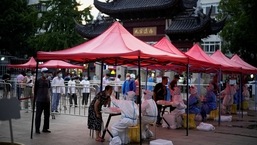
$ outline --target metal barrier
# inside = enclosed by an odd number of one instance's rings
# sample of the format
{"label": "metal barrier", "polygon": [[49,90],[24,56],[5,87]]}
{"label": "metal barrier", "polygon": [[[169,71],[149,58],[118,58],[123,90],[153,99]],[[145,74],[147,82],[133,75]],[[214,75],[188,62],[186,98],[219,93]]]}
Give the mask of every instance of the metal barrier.
{"label": "metal barrier", "polygon": [[1,92],[0,90],[1,94],[0,92],[0,98],[9,98],[13,96],[12,85],[11,83],[7,82],[6,82],[2,80],[1,82],[0,80]]}
{"label": "metal barrier", "polygon": [[[88,108],[91,102],[96,95],[100,90],[99,84],[93,82],[90,86],[90,92],[88,100],[88,104],[84,106],[82,106],[82,92],[83,86],[79,85],[76,85],[75,87],[77,99],[77,106],[74,106],[74,103],[71,107],[70,101],[71,97],[67,92],[68,88],[67,84],[65,87],[65,94],[62,95],[59,101],[58,110],[59,114],[64,114],[82,116],[87,116],[88,114]],[[0,81],[0,88],[2,88],[2,92],[0,89],[0,97],[17,97],[20,99],[21,105],[22,110],[26,110],[26,112],[31,111],[32,111],[33,98],[35,97],[31,96],[25,96],[24,94],[25,90],[24,86],[26,86],[26,84],[24,84],[18,83],[14,81],[10,81],[10,83],[6,83],[2,81],[1,83]],[[109,84],[112,86],[119,86],[122,84],[116,85],[118,84]],[[181,94],[184,98],[186,97],[186,93]],[[21,86],[23,86],[24,87],[20,90]],[[52,100],[52,93],[51,96],[51,102]],[[204,86],[206,84],[200,84]],[[9,92],[7,88],[11,88],[9,90]],[[57,87],[59,86],[55,86],[53,87]],[[141,85],[144,86],[144,84]],[[180,86],[182,86],[181,83]],[[32,91],[34,91],[33,88]]]}
{"label": "metal barrier", "polygon": [[[58,107],[58,112],[61,114],[77,115],[80,116],[87,116],[88,111],[87,109],[89,106],[93,98],[96,94],[97,93],[95,88],[94,87],[90,87],[90,91],[88,100],[88,104],[84,106],[83,107],[81,103],[82,101],[82,91],[83,87],[81,86],[77,86],[75,87],[76,91],[76,98],[77,96],[76,103],[78,105],[75,105],[75,103],[71,105],[70,102],[72,98],[71,99],[72,95],[67,93],[68,86],[65,86],[66,93],[61,96],[60,101]],[[51,97],[53,96],[52,94]],[[57,87],[56,85],[55,87]],[[51,99],[52,101],[52,98]]]}

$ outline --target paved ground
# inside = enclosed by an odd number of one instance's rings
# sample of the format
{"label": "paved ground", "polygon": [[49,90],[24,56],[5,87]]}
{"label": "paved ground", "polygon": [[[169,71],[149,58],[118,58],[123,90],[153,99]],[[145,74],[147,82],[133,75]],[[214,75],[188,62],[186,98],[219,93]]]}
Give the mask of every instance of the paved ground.
{"label": "paved ground", "polygon": [[[187,137],[185,129],[180,129],[174,130],[160,127],[156,127],[156,139],[162,139],[171,140],[174,145],[216,145],[220,144],[225,145],[255,145],[257,141],[257,111],[248,111],[248,115],[244,115],[243,118],[239,115],[233,115],[233,122],[222,122],[218,126],[218,122],[209,120],[206,122],[213,124],[215,127],[215,131],[200,131],[196,129],[189,130],[189,134]],[[74,144],[79,145],[109,145],[109,134],[106,135],[106,141],[102,143],[97,142],[89,136],[89,131],[87,128],[87,117],[68,115],[63,114],[56,116],[56,119],[50,119],[50,130],[53,132],[49,134],[45,133],[38,135],[33,132],[33,139],[30,138],[32,112],[26,113],[23,109],[21,112],[21,119],[13,120],[12,121],[14,140],[16,142],[22,143],[26,145],[70,145]],[[0,121],[0,142],[6,141],[10,141],[10,136],[9,121]],[[112,119],[110,124],[119,119],[119,116],[117,116]],[[143,141],[143,145],[149,144],[150,140]],[[249,125],[252,125],[254,129],[248,129]],[[107,121],[107,115],[104,115],[104,120]],[[155,132],[154,126],[152,128],[153,132]]]}

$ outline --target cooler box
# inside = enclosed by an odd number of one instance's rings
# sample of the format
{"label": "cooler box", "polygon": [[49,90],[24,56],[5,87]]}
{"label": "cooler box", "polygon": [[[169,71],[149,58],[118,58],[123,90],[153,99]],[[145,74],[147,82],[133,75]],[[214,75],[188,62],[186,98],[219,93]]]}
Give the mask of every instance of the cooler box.
{"label": "cooler box", "polygon": [[160,139],[155,139],[157,140],[150,141],[150,145],[173,145],[172,141],[168,140]]}
{"label": "cooler box", "polygon": [[141,142],[140,141],[140,129],[138,124],[137,126],[129,127],[128,128],[128,136],[130,140],[130,142],[135,143]]}

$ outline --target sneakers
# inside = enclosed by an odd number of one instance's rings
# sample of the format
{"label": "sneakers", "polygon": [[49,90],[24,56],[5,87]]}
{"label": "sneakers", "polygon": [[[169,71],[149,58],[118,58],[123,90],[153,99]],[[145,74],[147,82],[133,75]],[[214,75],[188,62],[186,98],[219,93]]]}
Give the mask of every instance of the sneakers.
{"label": "sneakers", "polygon": [[43,129],[45,130],[42,130],[42,132],[46,133],[50,133],[52,132],[47,129]]}

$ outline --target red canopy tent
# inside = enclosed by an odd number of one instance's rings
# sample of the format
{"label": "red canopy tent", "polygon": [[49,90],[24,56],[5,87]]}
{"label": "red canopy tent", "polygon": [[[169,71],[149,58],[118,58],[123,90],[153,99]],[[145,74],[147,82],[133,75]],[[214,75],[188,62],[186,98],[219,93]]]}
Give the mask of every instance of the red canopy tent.
{"label": "red canopy tent", "polygon": [[[138,76],[140,79],[140,72],[142,64],[147,65],[158,64],[162,64],[164,65],[171,62],[179,63],[183,64],[187,63],[188,58],[184,56],[180,56],[163,51],[156,48],[138,39],[131,34],[118,22],[114,22],[112,26],[107,29],[104,33],[93,39],[75,47],[63,50],[51,52],[41,52],[43,51],[37,53],[37,57],[39,60],[48,59],[65,59],[84,62],[95,61],[103,61],[106,63],[114,65],[119,65],[132,64],[138,66]],[[141,103],[139,103],[139,113],[141,113]],[[141,90],[141,81],[139,81],[139,90]],[[140,115],[139,120],[141,124],[141,117]],[[139,96],[141,96],[141,91],[139,91]],[[140,128],[140,138],[141,136],[141,126]],[[102,70],[103,68],[103,62],[102,64]],[[141,145],[141,139],[140,142]]]}
{"label": "red canopy tent", "polygon": [[74,65],[61,60],[50,60],[44,63],[39,65],[40,68],[44,67],[51,68],[73,68],[84,69],[84,67],[79,65]]}
{"label": "red canopy tent", "polygon": [[[214,71],[220,68],[222,68],[221,64],[220,63],[216,61],[211,58],[210,57],[210,56],[206,54],[198,44],[196,44],[185,53],[188,57],[195,58],[193,59],[198,60],[199,63],[192,66],[198,69],[199,70],[208,72],[210,71]],[[225,69],[224,66],[223,69]]]}
{"label": "red canopy tent", "polygon": [[114,22],[112,26],[103,33],[97,37],[80,45],[67,49],[58,51],[50,52],[41,52],[43,51],[37,53],[37,57],[39,60],[46,59],[66,59],[85,62],[87,61],[104,60],[104,62],[113,64],[114,65],[120,65],[137,63],[139,56],[142,64],[165,63],[172,62],[183,63],[183,64],[187,63],[187,57],[169,53],[158,49],[138,39],[131,34],[118,22]]}
{"label": "red canopy tent", "polygon": [[[188,62],[190,65],[190,71],[193,72],[205,71],[209,68],[215,68],[221,66],[217,63],[213,63],[214,61],[209,59],[211,58],[203,52],[201,48],[197,44],[191,48],[191,50],[185,54],[178,49],[165,37],[164,36],[161,40],[154,45],[156,47],[167,52],[181,56],[185,56],[188,57]],[[167,65],[160,68],[171,67],[176,70],[177,69],[181,71],[181,70],[185,70],[187,68],[180,66],[176,65],[172,65],[172,66]],[[200,58],[199,56],[200,54]]]}
{"label": "red canopy tent", "polygon": [[32,57],[31,57],[28,62],[27,62],[23,64],[13,64],[7,65],[7,67],[18,68],[36,68],[36,62],[34,58]]}
{"label": "red canopy tent", "polygon": [[250,73],[257,73],[257,68],[249,64],[243,60],[236,54],[229,60],[231,60],[241,65],[242,66],[246,66],[244,67],[250,68],[246,70]]}
{"label": "red canopy tent", "polygon": [[241,69],[245,69],[247,67],[242,67],[242,66],[238,64],[233,61],[232,61],[228,58],[219,50],[217,50],[213,55],[212,53],[211,58],[217,61],[224,66],[229,66],[233,68],[234,69],[230,71],[239,72],[245,72]]}

